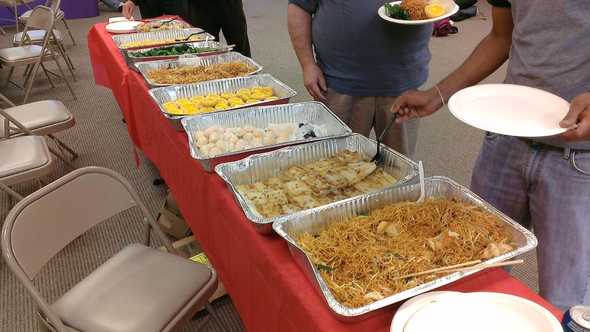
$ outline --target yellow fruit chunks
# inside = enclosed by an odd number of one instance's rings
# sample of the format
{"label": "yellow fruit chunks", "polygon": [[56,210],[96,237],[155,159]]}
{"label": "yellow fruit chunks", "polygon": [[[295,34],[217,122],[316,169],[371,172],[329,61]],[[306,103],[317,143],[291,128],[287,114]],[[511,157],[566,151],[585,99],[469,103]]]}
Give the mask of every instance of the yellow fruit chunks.
{"label": "yellow fruit chunks", "polygon": [[170,101],[163,104],[164,111],[171,115],[190,115],[206,113],[217,111],[222,111],[237,107],[276,100],[278,99],[274,92],[272,87],[263,86],[251,88],[244,88],[234,92],[226,92],[219,94],[211,94],[198,96],[194,96],[190,98],[181,98],[174,101]]}

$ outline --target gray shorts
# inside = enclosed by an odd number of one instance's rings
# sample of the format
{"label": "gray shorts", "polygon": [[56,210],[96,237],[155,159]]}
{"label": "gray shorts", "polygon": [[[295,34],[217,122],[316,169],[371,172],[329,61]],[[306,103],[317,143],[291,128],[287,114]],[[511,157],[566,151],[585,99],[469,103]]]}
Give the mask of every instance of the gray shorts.
{"label": "gray shorts", "polygon": [[514,137],[487,133],[474,170],[471,185],[473,191],[502,211],[526,227],[532,227],[539,241],[538,253],[539,275],[539,286],[541,295],[562,309],[578,304],[590,305],[590,151],[560,149],[542,145],[536,145]]}
{"label": "gray shorts", "polygon": [[[392,115],[390,110],[397,97],[385,96],[379,96],[375,97],[367,96],[360,97],[341,94],[331,89],[328,89],[327,96],[327,103],[329,108],[345,123],[351,128],[353,132],[369,137],[372,129],[375,129],[375,133],[378,137],[384,129]],[[384,144],[405,155],[410,157],[414,154],[416,145],[418,127],[419,123],[418,119],[413,119],[402,124],[397,124],[392,127],[384,139]]]}

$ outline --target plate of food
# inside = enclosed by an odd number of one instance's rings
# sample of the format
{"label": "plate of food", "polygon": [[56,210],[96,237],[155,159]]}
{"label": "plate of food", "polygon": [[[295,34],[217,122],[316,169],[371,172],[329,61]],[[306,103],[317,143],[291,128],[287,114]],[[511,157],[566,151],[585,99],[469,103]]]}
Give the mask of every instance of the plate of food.
{"label": "plate of food", "polygon": [[141,22],[141,24],[136,27],[137,32],[149,32],[171,30],[177,30],[191,28],[192,26],[186,22],[180,19],[154,19],[156,20],[150,20]]}
{"label": "plate of food", "polygon": [[448,104],[450,112],[459,120],[473,127],[490,132],[517,137],[546,137],[561,134],[569,129],[563,128],[558,125],[569,111],[569,103],[562,98],[547,91],[525,86],[509,84],[482,84],[461,90],[453,95],[449,100]]}
{"label": "plate of food", "polygon": [[378,11],[379,16],[386,21],[404,25],[420,25],[433,23],[449,17],[458,12],[459,7],[454,1],[448,0],[404,0],[400,1],[396,1],[384,4]]}

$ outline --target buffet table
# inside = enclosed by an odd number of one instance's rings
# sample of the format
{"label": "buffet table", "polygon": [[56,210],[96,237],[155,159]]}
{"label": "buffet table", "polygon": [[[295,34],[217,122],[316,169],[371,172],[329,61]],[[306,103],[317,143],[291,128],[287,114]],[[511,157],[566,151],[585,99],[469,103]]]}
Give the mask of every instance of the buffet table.
{"label": "buffet table", "polygon": [[[247,330],[252,331],[388,331],[395,308],[388,308],[365,320],[358,322],[341,322],[332,315],[328,307],[292,259],[285,243],[277,236],[264,236],[257,233],[247,220],[220,178],[214,173],[206,173],[198,162],[190,157],[187,139],[184,133],[175,131],[159,111],[147,93],[148,87],[140,75],[129,68],[102,24],[98,24],[91,29],[88,36],[88,44],[96,83],[111,89],[124,115],[130,136],[134,143],[156,166],[167,183],[183,214],[218,273],[233,301]],[[561,312],[540,297],[522,283],[499,268],[476,274],[446,287],[450,290],[465,291],[485,291],[509,293],[529,299],[542,305],[561,319]]]}

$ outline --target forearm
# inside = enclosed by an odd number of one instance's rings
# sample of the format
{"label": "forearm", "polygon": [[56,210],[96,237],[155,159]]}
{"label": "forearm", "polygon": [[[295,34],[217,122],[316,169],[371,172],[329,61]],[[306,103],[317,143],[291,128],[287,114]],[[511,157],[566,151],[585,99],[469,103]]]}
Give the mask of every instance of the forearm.
{"label": "forearm", "polygon": [[510,28],[504,31],[496,31],[492,30],[478,45],[473,52],[461,66],[438,84],[438,86],[445,99],[447,99],[456,92],[466,87],[474,85],[478,83],[494,72],[508,59],[512,41],[511,36],[512,29],[510,16]]}
{"label": "forearm", "polygon": [[292,44],[297,57],[300,64],[303,68],[309,65],[315,64],[315,60],[313,52],[311,27],[312,23],[312,18],[309,13],[296,5],[290,4],[288,6],[288,29],[291,41]]}

